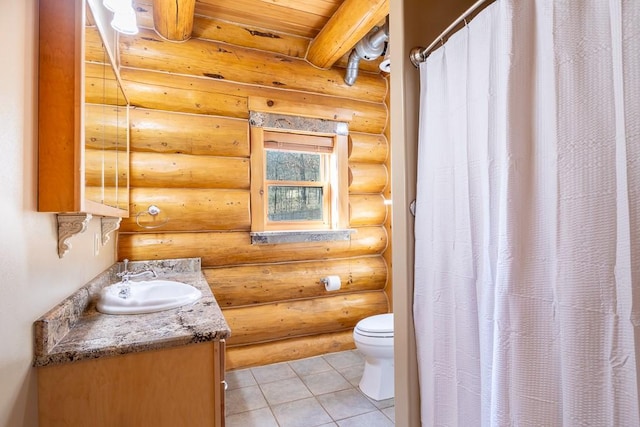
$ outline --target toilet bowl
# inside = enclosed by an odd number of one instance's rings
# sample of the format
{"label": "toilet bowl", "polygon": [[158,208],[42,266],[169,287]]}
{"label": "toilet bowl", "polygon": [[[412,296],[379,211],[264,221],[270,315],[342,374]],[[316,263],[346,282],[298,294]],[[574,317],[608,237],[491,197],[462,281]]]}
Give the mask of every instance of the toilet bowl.
{"label": "toilet bowl", "polygon": [[394,346],[393,313],[368,317],[359,321],[354,329],[353,335],[356,347],[361,352],[365,359],[365,365],[363,374],[359,384],[360,390],[369,397],[375,400],[382,400],[394,397]]}

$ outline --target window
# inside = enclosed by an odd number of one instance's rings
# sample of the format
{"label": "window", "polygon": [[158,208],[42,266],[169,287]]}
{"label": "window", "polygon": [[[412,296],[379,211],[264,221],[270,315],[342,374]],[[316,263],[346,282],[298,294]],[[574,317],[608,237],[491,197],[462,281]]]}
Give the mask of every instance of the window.
{"label": "window", "polygon": [[348,192],[347,137],[343,135],[314,133],[279,129],[275,130],[256,127],[251,127],[251,196],[252,232],[318,230],[332,230],[345,229],[348,224]]}

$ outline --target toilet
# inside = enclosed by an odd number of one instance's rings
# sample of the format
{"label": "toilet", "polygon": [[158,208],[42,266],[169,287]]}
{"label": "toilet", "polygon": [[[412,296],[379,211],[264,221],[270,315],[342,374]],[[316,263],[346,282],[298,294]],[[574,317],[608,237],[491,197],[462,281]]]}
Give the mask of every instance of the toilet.
{"label": "toilet", "polygon": [[367,317],[359,321],[354,329],[353,335],[356,347],[361,352],[365,359],[365,365],[363,374],[359,384],[360,390],[369,397],[375,400],[382,400],[394,397],[394,325],[393,313],[389,313]]}

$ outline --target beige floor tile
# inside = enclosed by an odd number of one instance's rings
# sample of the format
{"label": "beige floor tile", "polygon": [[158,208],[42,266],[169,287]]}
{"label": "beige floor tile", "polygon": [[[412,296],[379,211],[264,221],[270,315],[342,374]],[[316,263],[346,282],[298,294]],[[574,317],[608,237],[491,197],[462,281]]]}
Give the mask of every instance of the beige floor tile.
{"label": "beige floor tile", "polygon": [[318,356],[316,357],[308,358],[295,361],[289,362],[289,364],[296,373],[301,377],[322,372],[328,371],[333,369],[331,365],[330,366],[322,356]]}
{"label": "beige floor tile", "polygon": [[364,364],[364,359],[360,353],[356,350],[348,351],[334,353],[330,353],[322,356],[333,367],[338,370],[345,368],[349,366]]}
{"label": "beige floor tile", "polygon": [[391,421],[395,422],[395,406],[390,407],[386,408],[385,408],[381,410]]}
{"label": "beige floor tile", "polygon": [[230,371],[225,373],[225,379],[228,385],[228,390],[250,386],[257,384],[252,374],[250,369],[241,369],[243,370]]}
{"label": "beige floor tile", "polygon": [[337,421],[338,426],[343,427],[393,427],[394,423],[389,420],[382,412],[378,410],[371,412],[352,417]]}
{"label": "beige floor tile", "polygon": [[373,411],[377,409],[366,397],[357,390],[350,389],[322,395],[317,397],[318,400],[335,421]]}
{"label": "beige floor tile", "polygon": [[394,406],[395,404],[395,399],[393,398],[377,401],[368,397],[367,397],[370,402],[379,409],[382,409]]}
{"label": "beige floor tile", "polygon": [[278,427],[278,424],[269,407],[232,415],[226,417],[226,427]]}
{"label": "beige floor tile", "polygon": [[358,385],[364,369],[364,357],[356,350],[334,353],[288,362],[227,372],[226,379],[229,386],[226,396],[227,427],[383,427],[392,426],[395,415],[395,398],[375,402],[360,392]]}
{"label": "beige floor tile", "polygon": [[333,422],[332,419],[314,397],[309,398],[286,403],[272,407],[272,409],[280,427],[314,427]]}
{"label": "beige floor tile", "polygon": [[338,370],[337,371],[353,385],[356,387],[358,386],[361,378],[364,371],[364,361],[362,363],[355,365],[344,367]]}
{"label": "beige floor tile", "polygon": [[353,387],[346,379],[335,370],[331,370],[302,377],[302,380],[314,395],[319,395],[342,390],[348,389]]}
{"label": "beige floor tile", "polygon": [[283,380],[267,383],[260,386],[265,397],[270,406],[310,397],[312,397],[312,394],[300,378],[296,377]]}
{"label": "beige floor tile", "polygon": [[256,409],[268,407],[268,405],[258,385],[254,386],[245,387],[227,391],[225,399],[226,407],[225,405],[227,415],[231,415]]}
{"label": "beige floor tile", "polygon": [[296,377],[295,373],[287,363],[279,363],[253,368],[251,368],[251,371],[258,384],[263,384],[280,380]]}

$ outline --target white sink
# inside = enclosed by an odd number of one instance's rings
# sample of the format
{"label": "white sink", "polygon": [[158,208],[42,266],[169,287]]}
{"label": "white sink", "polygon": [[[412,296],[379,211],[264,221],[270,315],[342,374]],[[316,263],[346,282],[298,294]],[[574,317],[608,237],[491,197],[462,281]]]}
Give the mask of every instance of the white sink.
{"label": "white sink", "polygon": [[180,282],[165,280],[150,280],[152,281],[129,282],[130,292],[128,298],[120,298],[119,293],[123,285],[121,282],[108,286],[102,289],[97,306],[98,311],[107,314],[138,314],[154,312],[170,309],[195,302],[202,297],[201,291],[190,285]]}

